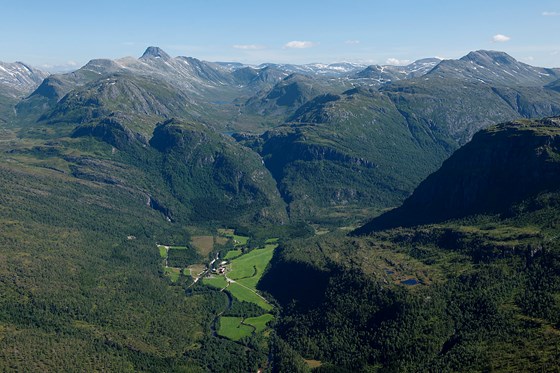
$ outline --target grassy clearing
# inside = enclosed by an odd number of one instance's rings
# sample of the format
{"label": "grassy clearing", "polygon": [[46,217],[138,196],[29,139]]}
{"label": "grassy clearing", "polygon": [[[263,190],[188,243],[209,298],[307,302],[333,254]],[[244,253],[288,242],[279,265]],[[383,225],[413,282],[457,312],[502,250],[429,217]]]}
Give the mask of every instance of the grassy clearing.
{"label": "grassy clearing", "polygon": [[228,237],[218,236],[216,237],[215,238],[215,243],[219,245],[226,245],[229,240],[229,238]]}
{"label": "grassy clearing", "polygon": [[259,333],[263,331],[268,327],[267,325],[270,321],[274,320],[274,316],[271,314],[267,313],[257,317],[253,317],[245,319],[244,322],[245,324],[249,324],[255,327],[255,332]]}
{"label": "grassy clearing", "polygon": [[190,247],[186,246],[169,246],[169,249],[172,250],[186,250],[190,249]]}
{"label": "grassy clearing", "polygon": [[265,241],[265,244],[274,244],[278,243],[279,239],[280,238],[270,238]]}
{"label": "grassy clearing", "polygon": [[253,289],[255,288],[269,262],[272,258],[274,250],[277,246],[277,244],[268,244],[262,249],[256,249],[236,259],[232,260],[231,265],[231,270],[228,274],[228,277],[232,279],[237,280],[244,285]]}
{"label": "grassy clearing", "polygon": [[214,244],[214,238],[215,237],[206,235],[204,236],[192,236],[191,241],[192,245],[196,248],[200,255],[204,257],[208,256],[209,253],[213,250]]}
{"label": "grassy clearing", "polygon": [[245,236],[233,235],[234,245],[234,246],[238,247],[242,246],[246,246],[249,239],[249,237]]}
{"label": "grassy clearing", "polygon": [[168,267],[164,269],[164,274],[168,277],[169,277],[172,282],[177,282],[179,279],[181,270],[178,268],[176,268]]}
{"label": "grassy clearing", "polygon": [[309,368],[313,369],[314,368],[318,368],[322,366],[322,362],[317,360],[309,359],[304,359],[305,363],[307,364]]}
{"label": "grassy clearing", "polygon": [[[228,284],[225,276],[219,276],[203,279],[203,284],[219,289],[223,289],[227,287],[227,291],[234,297],[239,300],[256,304],[264,310],[268,311],[272,310],[272,306],[256,292],[256,285],[262,276],[265,269],[272,258],[274,250],[279,244],[274,243],[278,239],[268,239],[264,249],[256,249],[246,254],[242,254],[242,250],[239,249],[228,252],[224,259],[231,260],[227,274],[227,277],[237,282]],[[261,329],[266,328],[266,324],[273,315],[267,316],[263,315],[262,318],[255,318],[256,328]],[[244,236],[233,236],[238,238]],[[248,242],[243,240],[239,242]]]}
{"label": "grassy clearing", "polygon": [[273,307],[262,298],[250,289],[249,289],[237,283],[231,283],[227,289],[235,298],[241,301],[251,302],[268,311],[272,310]]}
{"label": "grassy clearing", "polygon": [[214,277],[208,277],[203,279],[203,284],[214,287],[214,288],[223,289],[227,287],[227,282],[224,276],[218,276]]}
{"label": "grassy clearing", "polygon": [[238,235],[235,234],[235,230],[231,229],[218,229],[218,234],[223,237],[227,237],[228,238],[233,239],[234,246],[238,247],[242,246],[246,246],[248,241],[250,237]]}
{"label": "grassy clearing", "polygon": [[234,229],[223,229],[221,228],[217,230],[218,234],[222,236],[228,237],[232,237],[234,235],[235,231]]}
{"label": "grassy clearing", "polygon": [[158,245],[158,247],[161,258],[165,259],[167,256],[167,250],[164,246],[160,245]]}
{"label": "grassy clearing", "polygon": [[245,337],[250,336],[253,332],[253,328],[247,325],[241,323],[243,319],[240,317],[224,317],[219,318],[219,327],[217,333],[221,336],[225,337],[234,341],[237,341]]}
{"label": "grassy clearing", "polygon": [[206,267],[204,264],[195,264],[190,266],[184,271],[186,271],[188,275],[190,275],[194,277],[199,275],[200,274],[205,271]]}
{"label": "grassy clearing", "polygon": [[236,249],[228,252],[224,258],[224,259],[229,260],[236,258],[242,255],[242,250],[240,249]]}

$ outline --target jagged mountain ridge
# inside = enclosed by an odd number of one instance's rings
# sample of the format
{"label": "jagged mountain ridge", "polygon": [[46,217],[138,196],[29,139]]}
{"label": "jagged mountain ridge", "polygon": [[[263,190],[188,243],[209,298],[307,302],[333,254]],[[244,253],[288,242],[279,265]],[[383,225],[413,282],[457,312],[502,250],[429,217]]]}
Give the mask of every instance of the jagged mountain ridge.
{"label": "jagged mountain ridge", "polygon": [[453,78],[468,81],[472,81],[496,85],[542,86],[554,81],[560,77],[560,70],[544,68],[534,67],[518,61],[504,52],[490,51],[481,50],[472,52],[457,60],[444,60],[430,71],[428,76],[431,78]]}
{"label": "jagged mountain ridge", "polygon": [[418,60],[405,66],[385,65],[371,65],[351,76],[354,79],[370,79],[379,83],[382,84],[398,80],[415,78],[427,74],[443,60],[436,58],[427,58],[425,59]]}
{"label": "jagged mountain ridge", "polygon": [[558,78],[559,70],[534,67],[521,63],[503,52],[487,51],[475,51],[458,60],[444,60],[423,76],[389,83],[381,87],[380,91],[388,95],[401,111],[411,117],[421,117],[446,131],[459,144],[466,144],[477,131],[495,123],[523,117],[529,118],[554,116],[560,114],[560,93],[551,86]]}
{"label": "jagged mountain ridge", "polygon": [[21,62],[10,63],[0,62],[0,89],[3,94],[18,97],[28,94],[40,85],[41,83],[49,74],[26,64]]}

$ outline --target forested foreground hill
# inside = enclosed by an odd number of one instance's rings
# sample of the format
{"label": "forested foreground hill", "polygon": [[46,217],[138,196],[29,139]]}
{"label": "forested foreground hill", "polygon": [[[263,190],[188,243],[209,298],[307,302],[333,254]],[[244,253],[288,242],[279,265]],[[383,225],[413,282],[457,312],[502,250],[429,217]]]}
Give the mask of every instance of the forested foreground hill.
{"label": "forested foreground hill", "polygon": [[[479,134],[445,163],[442,168],[420,185],[402,207],[375,220],[350,236],[335,234],[290,243],[273,259],[274,263],[260,285],[275,296],[284,308],[276,331],[301,357],[323,363],[317,371],[449,371],[557,372],[560,355],[560,248],[558,237],[560,230],[560,181],[557,174],[559,122],[555,118],[538,121],[525,121],[494,126]],[[409,228],[377,229],[376,222],[391,221],[392,226],[404,225]],[[485,197],[492,197],[496,204],[489,203]],[[426,206],[417,201],[431,201]],[[423,218],[411,221],[410,216]]]}
{"label": "forested foreground hill", "polygon": [[148,142],[134,134],[127,125],[126,117],[116,115],[81,125],[41,126],[17,130],[7,129],[0,145],[0,298],[0,371],[249,371],[262,362],[261,353],[248,352],[238,357],[246,348],[233,342],[210,338],[210,323],[223,306],[222,293],[202,291],[186,294],[184,282],[171,286],[164,276],[156,243],[184,246],[193,230],[240,224],[256,226],[282,222],[286,214],[273,182],[258,156],[226,136],[218,134],[197,123],[174,121],[159,123]]}

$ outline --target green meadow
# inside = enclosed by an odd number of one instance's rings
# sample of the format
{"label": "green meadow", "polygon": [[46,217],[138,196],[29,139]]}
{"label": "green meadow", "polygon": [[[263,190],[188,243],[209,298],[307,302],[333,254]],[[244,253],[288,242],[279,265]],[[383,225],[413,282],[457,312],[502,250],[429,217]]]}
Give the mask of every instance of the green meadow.
{"label": "green meadow", "polygon": [[234,341],[238,341],[243,338],[251,335],[255,329],[250,326],[242,324],[243,318],[239,317],[227,317],[223,316],[225,317],[220,317],[218,332],[217,330],[218,335],[225,337]]}
{"label": "green meadow", "polygon": [[244,323],[252,326],[255,327],[255,332],[258,333],[263,332],[268,326],[267,324],[273,320],[274,320],[274,316],[271,314],[267,313],[257,317],[253,317],[245,319]]}
{"label": "green meadow", "polygon": [[255,289],[258,282],[262,276],[268,264],[272,258],[274,250],[277,246],[277,244],[268,244],[262,249],[256,249],[233,260],[230,263],[231,270],[228,274],[228,277],[250,288]]}
{"label": "green meadow", "polygon": [[203,279],[203,284],[214,287],[214,288],[223,289],[227,286],[227,282],[224,276],[217,276],[213,277],[208,277]]}
{"label": "green meadow", "polygon": [[273,315],[267,313],[257,317],[243,319],[242,317],[230,317],[224,316],[220,317],[219,322],[218,334],[232,340],[237,341],[254,333],[260,333],[267,329],[267,324],[274,319]]}
{"label": "green meadow", "polygon": [[251,302],[268,311],[273,308],[266,300],[262,298],[252,289],[245,287],[238,283],[231,283],[227,289],[235,298],[241,301]]}

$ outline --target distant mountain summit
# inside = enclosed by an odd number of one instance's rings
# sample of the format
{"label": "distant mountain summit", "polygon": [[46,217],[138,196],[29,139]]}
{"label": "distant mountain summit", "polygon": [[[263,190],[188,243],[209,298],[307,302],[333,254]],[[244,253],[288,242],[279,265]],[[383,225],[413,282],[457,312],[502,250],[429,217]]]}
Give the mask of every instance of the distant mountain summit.
{"label": "distant mountain summit", "polygon": [[0,93],[4,92],[10,96],[22,96],[28,94],[33,90],[38,87],[41,83],[49,74],[26,64],[21,62],[10,63],[0,62]]}
{"label": "distant mountain summit", "polygon": [[429,75],[430,77],[451,78],[478,82],[490,84],[511,85],[536,86],[541,86],[560,78],[560,71],[556,69],[552,69],[536,67],[520,62],[504,52],[480,50],[471,52],[460,59],[456,60],[444,60],[433,69]]}
{"label": "distant mountain summit", "polygon": [[164,60],[168,60],[171,59],[170,55],[169,55],[164,51],[161,48],[153,46],[149,46],[151,47],[148,47],[140,58],[141,59],[156,58],[160,58]]}
{"label": "distant mountain summit", "polygon": [[498,63],[504,65],[515,65],[519,62],[505,52],[489,50],[479,50],[477,51],[473,51],[464,56],[459,60],[466,61],[472,61],[480,65],[490,66],[493,64]]}
{"label": "distant mountain summit", "polygon": [[371,65],[351,76],[354,79],[371,79],[381,84],[393,81],[396,81],[404,79],[409,79],[425,75],[443,60],[436,58],[426,58],[424,59],[418,60],[405,66],[387,65]]}

